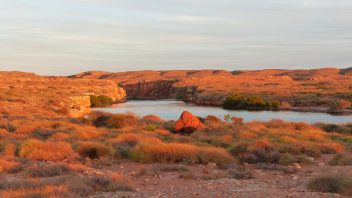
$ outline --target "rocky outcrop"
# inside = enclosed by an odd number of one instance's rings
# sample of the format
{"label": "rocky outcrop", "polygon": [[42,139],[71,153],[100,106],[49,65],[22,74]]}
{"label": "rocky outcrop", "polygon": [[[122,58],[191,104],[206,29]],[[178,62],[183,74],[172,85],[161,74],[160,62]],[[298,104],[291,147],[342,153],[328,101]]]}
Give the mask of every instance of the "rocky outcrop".
{"label": "rocky outcrop", "polygon": [[179,119],[176,121],[175,126],[175,130],[176,132],[185,133],[191,133],[197,129],[201,127],[203,127],[203,125],[200,120],[191,113],[187,111],[184,111],[181,115]]}
{"label": "rocky outcrop", "polygon": [[67,104],[68,106],[69,111],[68,114],[69,117],[73,117],[77,118],[78,117],[82,117],[87,114],[90,113],[91,109],[90,108],[91,105],[89,96],[75,96],[68,98],[72,101]]}
{"label": "rocky outcrop", "polygon": [[127,95],[126,90],[120,87],[116,86],[112,89],[114,89],[113,91],[113,95],[110,97],[112,98],[114,103],[116,103],[125,102],[127,99]]}
{"label": "rocky outcrop", "polygon": [[221,106],[227,95],[227,93],[226,92],[218,91],[212,91],[202,90],[196,86],[187,86],[185,87],[174,84],[171,91],[171,98],[173,98],[187,102],[193,103],[199,105],[200,105]]}
{"label": "rocky outcrop", "polygon": [[172,80],[158,80],[156,81],[140,81],[136,83],[130,84],[120,84],[120,86],[126,90],[127,95],[128,99],[135,99],[139,100],[146,99],[166,99],[170,98],[170,94],[171,88],[173,84],[176,81]]}

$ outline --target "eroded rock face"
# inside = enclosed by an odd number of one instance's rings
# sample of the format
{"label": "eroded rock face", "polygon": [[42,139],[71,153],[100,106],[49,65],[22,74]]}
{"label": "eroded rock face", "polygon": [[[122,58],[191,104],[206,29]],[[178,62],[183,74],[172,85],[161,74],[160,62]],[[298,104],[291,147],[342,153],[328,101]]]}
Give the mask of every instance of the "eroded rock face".
{"label": "eroded rock face", "polygon": [[176,132],[185,133],[191,133],[197,129],[201,127],[203,127],[203,125],[200,120],[191,113],[187,111],[184,111],[181,115],[179,119],[175,124],[175,130]]}
{"label": "eroded rock face", "polygon": [[128,99],[136,99],[140,100],[145,99],[166,99],[170,98],[170,91],[172,86],[175,81],[171,80],[158,80],[154,81],[141,81],[137,83],[127,84],[122,84],[121,86],[125,89],[127,93]]}

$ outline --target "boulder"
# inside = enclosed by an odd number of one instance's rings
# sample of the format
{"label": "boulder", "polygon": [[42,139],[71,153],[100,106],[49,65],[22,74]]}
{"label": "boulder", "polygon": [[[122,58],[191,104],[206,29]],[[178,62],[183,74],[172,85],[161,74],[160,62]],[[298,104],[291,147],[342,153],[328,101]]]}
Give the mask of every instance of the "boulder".
{"label": "boulder", "polygon": [[185,133],[191,133],[197,129],[203,126],[202,122],[195,116],[191,113],[187,111],[185,111],[181,114],[180,118],[177,121],[175,125],[175,128],[176,132]]}

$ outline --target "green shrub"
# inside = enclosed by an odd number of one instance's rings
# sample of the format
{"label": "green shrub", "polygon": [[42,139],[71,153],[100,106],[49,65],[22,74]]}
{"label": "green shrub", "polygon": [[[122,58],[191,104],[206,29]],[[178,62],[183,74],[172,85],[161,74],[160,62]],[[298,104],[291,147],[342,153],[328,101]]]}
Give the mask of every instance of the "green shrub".
{"label": "green shrub", "polygon": [[245,96],[237,94],[231,94],[226,97],[226,98],[223,104],[223,108],[226,109],[231,109],[235,110],[237,109],[256,110],[276,110],[280,107],[280,102],[276,101],[266,101],[262,98],[258,96]]}
{"label": "green shrub", "polygon": [[144,128],[149,131],[154,131],[158,128],[157,125],[153,124],[149,124]]}
{"label": "green shrub", "polygon": [[241,154],[243,154],[247,152],[248,152],[248,144],[246,143],[240,143],[242,142],[234,144],[229,148],[229,152],[235,157],[236,157]]}
{"label": "green shrub", "polygon": [[352,195],[352,178],[349,176],[337,174],[329,174],[331,175],[326,175],[318,176],[309,181],[308,186],[308,188],[312,191],[319,192],[338,193],[343,195],[350,196]]}
{"label": "green shrub", "polygon": [[104,95],[94,96],[96,95],[90,95],[90,99],[91,107],[103,107],[111,105],[113,101],[112,98],[109,97]]}

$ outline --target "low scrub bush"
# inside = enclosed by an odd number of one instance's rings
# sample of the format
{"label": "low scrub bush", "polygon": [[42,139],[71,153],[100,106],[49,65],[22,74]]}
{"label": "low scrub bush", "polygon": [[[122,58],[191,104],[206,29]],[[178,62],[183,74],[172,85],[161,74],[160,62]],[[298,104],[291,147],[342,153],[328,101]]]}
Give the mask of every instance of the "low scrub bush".
{"label": "low scrub bush", "polygon": [[158,128],[157,125],[153,124],[146,124],[148,125],[144,128],[148,131],[154,131]]}
{"label": "low scrub bush", "polygon": [[225,126],[227,124],[224,121],[217,117],[212,115],[207,116],[204,120],[204,124],[208,127],[213,128],[220,128]]}
{"label": "low scrub bush", "polygon": [[152,138],[154,139],[149,138],[143,140],[137,144],[135,148],[130,152],[130,157],[135,160],[141,162],[145,162],[149,163],[154,162],[183,163],[204,163],[213,162],[218,164],[222,164],[229,163],[233,161],[233,157],[223,149],[212,147],[200,147],[193,145],[181,143],[164,143],[158,139]]}
{"label": "low scrub bush", "polygon": [[5,156],[12,157],[17,155],[18,153],[18,149],[16,145],[17,144],[11,143],[7,144],[6,145],[3,152]]}
{"label": "low scrub bush", "polygon": [[234,160],[232,156],[224,149],[215,147],[199,147],[198,156],[198,160],[200,163],[204,163],[206,164],[211,162],[215,163],[219,166],[221,167],[227,164],[234,162]]}
{"label": "low scrub bush", "polygon": [[286,166],[278,164],[264,163],[259,163],[255,165],[256,170],[257,169],[266,170],[279,171],[284,173],[285,174],[296,174],[298,171],[298,169],[290,166]]}
{"label": "low scrub bush", "polygon": [[77,148],[77,150],[80,156],[85,157],[89,157],[87,158],[93,159],[110,156],[113,156],[114,152],[113,148],[102,143],[96,142],[80,142]]}
{"label": "low scrub bush", "polygon": [[74,197],[73,194],[69,193],[67,187],[63,185],[45,185],[47,186],[42,186],[33,188],[13,189],[11,189],[4,191],[1,195],[2,198],[34,198],[55,197]]}
{"label": "low scrub bush", "polygon": [[293,163],[296,163],[297,161],[296,157],[288,153],[283,154],[281,155],[279,160],[278,163],[284,165],[289,165]]}
{"label": "low scrub bush", "polygon": [[197,179],[196,175],[192,174],[194,173],[188,172],[182,172],[181,174],[180,172],[179,178],[184,179]]}
{"label": "low scrub bush", "polygon": [[167,144],[158,139],[153,138],[153,139],[149,138],[143,140],[137,144],[135,148],[131,151],[130,155],[134,160],[145,163],[160,162],[160,163],[171,162],[177,163],[186,161],[193,162],[197,161],[196,155],[198,150],[196,146],[187,144],[177,143],[173,143]]}
{"label": "low scrub bush", "polygon": [[122,128],[128,126],[135,126],[139,124],[139,121],[137,117],[131,114],[115,114],[108,118],[108,119],[106,122],[106,126],[109,128]]}
{"label": "low scrub bush", "polygon": [[13,160],[1,159],[0,160],[0,173],[4,172],[9,173],[16,173],[22,170],[23,168],[22,164],[19,162]]}
{"label": "low scrub bush", "polygon": [[96,192],[104,192],[125,191],[133,191],[133,188],[125,181],[117,181],[110,178],[105,177],[101,176],[94,176],[90,177],[73,177],[67,180],[66,182],[70,191],[81,197],[86,197],[95,193]]}
{"label": "low scrub bush", "polygon": [[229,178],[237,179],[241,180],[252,179],[254,178],[253,174],[250,170],[246,169],[243,167],[241,167],[239,166],[235,168],[227,171],[227,174],[231,177]]}
{"label": "low scrub bush", "polygon": [[139,124],[139,120],[135,115],[131,114],[114,114],[102,112],[94,112],[90,114],[88,119],[88,123],[92,124],[97,127],[117,128],[122,128],[128,126],[136,126]]}
{"label": "low scrub bush", "polygon": [[317,123],[316,126],[327,132],[335,132],[345,134],[352,134],[352,123],[344,124],[331,124],[321,123]]}
{"label": "low scrub bush", "polygon": [[223,108],[228,109],[238,109],[257,110],[276,110],[280,107],[280,102],[276,101],[267,101],[262,98],[258,96],[245,96],[237,94],[229,94],[231,95],[227,96],[223,104]]}
{"label": "low scrub bush", "polygon": [[352,166],[352,157],[348,156],[344,154],[339,154],[335,155],[333,159],[329,161],[329,165],[336,166]]}
{"label": "low scrub bush", "polygon": [[308,184],[308,187],[311,191],[320,192],[336,193],[348,196],[352,196],[352,179],[351,177],[347,175],[337,174],[327,174],[329,175],[324,175],[318,176],[310,180]]}
{"label": "low scrub bush", "polygon": [[37,166],[29,167],[26,172],[27,172],[28,175],[32,177],[51,177],[60,175],[67,174],[71,172],[67,165],[60,164],[52,164],[54,165],[42,166]]}
{"label": "low scrub bush", "polygon": [[20,156],[31,160],[37,160],[56,161],[60,161],[74,156],[74,153],[71,147],[71,145],[65,142],[59,142],[43,141],[34,139],[30,139],[23,142],[21,146],[19,154]]}
{"label": "low scrub bush", "polygon": [[159,116],[153,115],[147,115],[142,118],[142,119],[145,123],[150,124],[159,124],[164,122],[164,120],[162,120]]}
{"label": "low scrub bush", "polygon": [[90,95],[90,99],[91,107],[103,107],[111,105],[113,101],[112,98],[109,97],[104,95],[94,96],[96,95]]}

